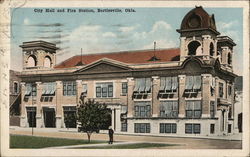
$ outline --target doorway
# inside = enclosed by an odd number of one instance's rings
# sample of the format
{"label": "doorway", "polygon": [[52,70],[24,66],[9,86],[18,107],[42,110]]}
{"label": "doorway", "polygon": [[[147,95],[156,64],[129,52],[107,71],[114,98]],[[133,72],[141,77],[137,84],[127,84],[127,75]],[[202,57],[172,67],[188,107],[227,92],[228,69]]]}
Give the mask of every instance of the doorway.
{"label": "doorway", "polygon": [[55,116],[55,112],[54,108],[49,108],[45,107],[44,109],[43,107],[44,119],[44,124],[46,128],[54,128],[56,127],[55,122],[56,121]]}
{"label": "doorway", "polygon": [[36,107],[28,107],[26,108],[27,112],[27,118],[29,127],[36,127]]}

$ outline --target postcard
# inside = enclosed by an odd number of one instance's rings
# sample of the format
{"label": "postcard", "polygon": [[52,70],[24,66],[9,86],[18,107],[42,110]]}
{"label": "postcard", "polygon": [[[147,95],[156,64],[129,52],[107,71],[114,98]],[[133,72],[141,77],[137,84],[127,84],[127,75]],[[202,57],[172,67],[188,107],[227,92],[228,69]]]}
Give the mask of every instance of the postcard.
{"label": "postcard", "polygon": [[0,69],[1,107],[1,155],[6,156],[249,156],[249,3],[245,1],[106,1],[50,1],[6,0],[1,2],[0,53],[1,65]]}

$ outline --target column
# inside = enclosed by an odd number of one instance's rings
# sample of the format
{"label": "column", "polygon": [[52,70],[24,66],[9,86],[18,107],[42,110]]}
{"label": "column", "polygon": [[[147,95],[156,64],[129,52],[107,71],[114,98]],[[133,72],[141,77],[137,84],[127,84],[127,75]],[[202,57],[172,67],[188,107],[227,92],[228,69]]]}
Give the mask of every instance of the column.
{"label": "column", "polygon": [[203,74],[201,75],[202,77],[202,94],[201,92],[202,96],[202,116],[203,118],[207,118],[210,117],[210,80],[212,79],[212,75],[210,74]]}
{"label": "column", "polygon": [[42,117],[42,109],[40,99],[42,95],[43,86],[42,86],[41,82],[36,82],[37,91],[36,106],[36,127],[38,128],[42,128],[44,123]]}
{"label": "column", "polygon": [[121,108],[119,105],[119,108],[115,108],[115,117],[116,121],[115,119],[116,130],[114,131],[120,132],[121,130],[121,117],[120,119],[121,112]]}
{"label": "column", "polygon": [[77,92],[76,97],[76,104],[79,104],[81,94],[83,90],[82,80],[76,80],[76,87],[77,91],[75,92]]}
{"label": "column", "polygon": [[184,61],[185,60],[185,56],[187,56],[186,45],[186,37],[180,37],[180,49],[181,53],[180,57],[180,61]]}
{"label": "column", "polygon": [[134,111],[132,96],[133,96],[133,91],[135,83],[134,79],[132,78],[127,78],[128,82],[128,94],[127,92],[128,96],[128,105],[127,103],[128,107],[128,112],[127,117],[133,117]]}
{"label": "column", "polygon": [[152,79],[153,79],[152,86],[152,117],[157,117],[159,116],[160,108],[159,110],[160,102],[158,98],[158,95],[160,87],[160,80],[158,76],[153,76]]}
{"label": "column", "polygon": [[56,100],[56,128],[62,128],[63,124],[62,116],[63,114],[62,104],[63,90],[63,85],[62,81],[56,81],[56,92],[55,96]]}
{"label": "column", "polygon": [[24,82],[19,83],[21,84],[21,114],[20,119],[21,117],[20,122],[20,126],[23,127],[28,127],[27,124],[27,116],[25,106],[25,102],[23,101],[24,99],[26,89],[25,84]]}
{"label": "column", "polygon": [[185,103],[186,105],[185,97],[183,97],[183,94],[185,90],[185,84],[186,76],[184,75],[178,75],[179,79],[179,112],[178,117],[182,118],[185,117]]}

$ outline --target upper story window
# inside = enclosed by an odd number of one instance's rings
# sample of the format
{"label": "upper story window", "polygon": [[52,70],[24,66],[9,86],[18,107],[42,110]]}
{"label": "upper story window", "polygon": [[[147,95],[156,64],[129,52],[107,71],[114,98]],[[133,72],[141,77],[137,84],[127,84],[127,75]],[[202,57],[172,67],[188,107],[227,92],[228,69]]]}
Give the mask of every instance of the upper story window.
{"label": "upper story window", "polygon": [[76,82],[72,81],[68,82],[63,82],[63,95],[66,96],[71,96],[76,95]]}
{"label": "upper story window", "polygon": [[211,82],[210,86],[210,90],[211,96],[214,96],[215,90],[215,78],[213,76]]}
{"label": "upper story window", "polygon": [[99,98],[104,98],[113,97],[113,84],[112,82],[110,83],[97,83],[96,86],[96,97]]}
{"label": "upper story window", "polygon": [[144,98],[143,99],[147,98],[147,94],[151,92],[151,78],[137,78],[135,81],[135,85],[133,93],[133,98],[138,99]]}
{"label": "upper story window", "polygon": [[14,93],[17,94],[19,93],[19,86],[18,82],[14,82],[13,87]]}
{"label": "upper story window", "polygon": [[202,113],[201,106],[201,101],[187,101],[186,104],[186,117],[189,118],[200,118]]}
{"label": "upper story window", "polygon": [[161,117],[174,118],[178,117],[178,102],[176,101],[163,101],[165,102],[161,102],[160,107],[160,115]]}
{"label": "upper story window", "polygon": [[197,41],[193,41],[189,43],[188,46],[188,55],[196,55],[200,53],[201,49],[201,44]]}
{"label": "upper story window", "polygon": [[224,96],[224,84],[220,82],[219,83],[219,97],[223,98]]}
{"label": "upper story window", "polygon": [[127,82],[122,82],[122,95],[123,95],[127,94],[128,90],[128,86]]}
{"label": "upper story window", "polygon": [[36,84],[32,83],[27,83],[26,86],[25,96],[36,96],[37,94],[37,88]]}
{"label": "upper story window", "polygon": [[35,56],[33,55],[32,55],[28,57],[27,63],[27,67],[35,67],[37,64],[37,60]]}
{"label": "upper story window", "polygon": [[186,76],[185,92],[196,92],[200,90],[201,88],[201,76]]}
{"label": "upper story window", "polygon": [[215,111],[215,105],[214,101],[211,101],[210,104],[210,117],[213,118],[215,117],[215,113],[216,109]]}
{"label": "upper story window", "polygon": [[134,107],[135,105],[135,117],[143,117],[141,118],[146,117],[150,117],[151,113],[151,107],[150,102],[135,102]]}
{"label": "upper story window", "polygon": [[82,93],[85,97],[87,94],[88,88],[87,84],[83,84],[82,88],[83,87]]}
{"label": "upper story window", "polygon": [[56,83],[52,82],[48,82],[50,83],[43,83],[43,86],[42,95],[54,95],[56,90]]}
{"label": "upper story window", "polygon": [[160,80],[160,92],[164,92],[162,93],[169,92],[175,92],[177,89],[178,85],[178,81],[177,77],[161,77]]}
{"label": "upper story window", "polygon": [[228,96],[231,96],[232,92],[232,86],[230,85],[228,85]]}

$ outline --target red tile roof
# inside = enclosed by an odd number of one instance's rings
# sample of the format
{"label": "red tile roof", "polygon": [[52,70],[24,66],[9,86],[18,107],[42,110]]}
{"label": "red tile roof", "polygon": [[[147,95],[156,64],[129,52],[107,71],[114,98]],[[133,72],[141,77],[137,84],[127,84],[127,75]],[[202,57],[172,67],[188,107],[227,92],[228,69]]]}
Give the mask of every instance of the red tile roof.
{"label": "red tile roof", "polygon": [[[81,58],[84,65],[90,64],[94,62],[103,58],[107,58],[121,62],[128,64],[136,64],[149,63],[164,62],[175,61],[179,61],[180,52],[180,48],[172,48],[172,49],[152,50],[129,51],[123,52],[104,53],[94,54],[89,54],[81,56],[74,56],[66,60],[55,66],[55,68],[67,68],[74,67],[81,62]],[[154,55],[155,53],[156,58],[160,59],[161,60],[153,61],[149,61]]]}

